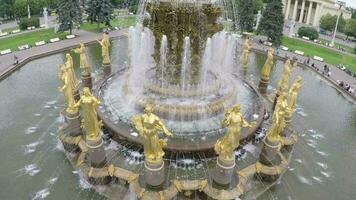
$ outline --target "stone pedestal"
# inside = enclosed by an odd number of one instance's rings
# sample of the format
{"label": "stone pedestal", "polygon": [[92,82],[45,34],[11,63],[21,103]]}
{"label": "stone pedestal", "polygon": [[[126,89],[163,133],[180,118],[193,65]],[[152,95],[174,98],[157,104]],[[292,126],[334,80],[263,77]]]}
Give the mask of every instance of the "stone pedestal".
{"label": "stone pedestal", "polygon": [[69,136],[74,137],[76,137],[82,135],[81,122],[80,113],[78,112],[76,113],[71,114],[69,113],[64,113],[65,121],[66,125],[64,129],[64,133]]}
{"label": "stone pedestal", "polygon": [[109,63],[102,63],[103,73],[104,73],[104,77],[109,77],[110,76],[112,71],[111,68],[111,64]]}
{"label": "stone pedestal", "polygon": [[[264,143],[264,147],[263,145],[262,151],[260,155],[259,162],[264,165],[267,166],[275,166],[280,165],[281,161],[279,157],[277,155],[280,150],[281,146],[280,142],[276,141],[269,141],[268,138],[265,138]],[[262,180],[270,182],[276,181],[279,177],[279,175],[275,175],[259,174],[260,178],[262,178]]]}
{"label": "stone pedestal", "polygon": [[233,174],[234,176],[234,171],[236,163],[235,164],[235,159],[228,161],[223,160],[219,158],[217,158],[217,163],[216,168],[213,172],[212,175],[213,181],[217,184],[222,186],[226,186],[230,184],[232,180]]}
{"label": "stone pedestal", "polygon": [[259,92],[264,95],[267,94],[267,89],[269,84],[269,80],[268,80],[261,78],[259,84]]}
{"label": "stone pedestal", "polygon": [[92,78],[90,74],[82,74],[82,87],[89,87],[87,88],[92,89]]}
{"label": "stone pedestal", "polygon": [[88,164],[92,167],[97,168],[101,168],[105,166],[106,162],[106,156],[102,138],[100,137],[96,140],[87,140],[86,142],[88,149],[87,157],[86,157]]}
{"label": "stone pedestal", "polygon": [[[65,136],[74,137],[72,138],[77,137],[82,135],[81,122],[80,113],[78,112],[73,114],[64,112],[64,113],[61,114],[64,116],[65,120],[65,122],[62,129]],[[66,151],[71,152],[77,152],[80,150],[78,146],[74,144],[70,144],[65,142],[63,142],[63,146]]]}
{"label": "stone pedestal", "polygon": [[144,178],[146,185],[153,187],[158,187],[162,185],[164,183],[165,179],[165,172],[163,159],[161,162],[153,163],[151,163],[147,161],[144,162],[145,169]]}

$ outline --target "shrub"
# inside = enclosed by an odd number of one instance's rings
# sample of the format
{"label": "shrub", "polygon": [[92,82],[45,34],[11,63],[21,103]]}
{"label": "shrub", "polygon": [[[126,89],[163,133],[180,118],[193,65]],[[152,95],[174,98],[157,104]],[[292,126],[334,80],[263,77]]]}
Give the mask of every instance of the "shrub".
{"label": "shrub", "polygon": [[314,40],[319,38],[319,34],[317,30],[315,28],[309,27],[301,27],[300,29],[299,27],[298,34],[301,38],[302,37],[304,36],[310,38],[310,40]]}
{"label": "shrub", "polygon": [[39,18],[35,17],[31,17],[33,18],[21,18],[18,24],[19,24],[20,29],[23,30],[27,30],[27,27],[30,27],[35,26],[37,29],[40,25],[40,21]]}
{"label": "shrub", "polygon": [[356,54],[356,46],[355,44],[354,50],[354,54]]}

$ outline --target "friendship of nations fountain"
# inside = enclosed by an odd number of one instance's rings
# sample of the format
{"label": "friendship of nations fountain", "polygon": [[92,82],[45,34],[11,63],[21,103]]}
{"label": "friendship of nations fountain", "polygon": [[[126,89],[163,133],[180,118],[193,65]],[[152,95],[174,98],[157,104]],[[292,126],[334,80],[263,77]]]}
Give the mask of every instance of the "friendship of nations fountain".
{"label": "friendship of nations fountain", "polygon": [[[221,3],[206,1],[143,1],[144,14],[139,24],[129,29],[129,67],[112,73],[109,52],[110,40],[106,33],[101,41],[103,62],[101,75],[93,77],[86,56],[84,43],[72,51],[80,55],[81,82],[74,73],[73,60],[68,53],[66,63],[60,66],[59,77],[63,84],[58,90],[65,96],[65,107],[62,114],[66,120],[59,130],[59,137],[65,149],[66,155],[76,169],[80,171],[99,193],[111,199],[118,199],[130,193],[140,199],[255,199],[279,181],[288,166],[297,136],[291,119],[295,110],[296,99],[303,80],[299,77],[289,86],[289,77],[296,64],[287,60],[275,94],[268,94],[269,76],[273,61],[273,48],[268,51],[267,59],[261,71],[260,83],[256,88],[246,77],[250,46],[247,33],[242,40],[236,35],[225,32],[220,19],[224,9]],[[125,160],[126,155],[132,156],[140,167],[134,168],[128,166]],[[247,145],[256,148],[256,155],[247,155],[243,147]],[[118,143],[119,149],[105,148],[110,143]],[[243,158],[245,162],[238,162]]]}

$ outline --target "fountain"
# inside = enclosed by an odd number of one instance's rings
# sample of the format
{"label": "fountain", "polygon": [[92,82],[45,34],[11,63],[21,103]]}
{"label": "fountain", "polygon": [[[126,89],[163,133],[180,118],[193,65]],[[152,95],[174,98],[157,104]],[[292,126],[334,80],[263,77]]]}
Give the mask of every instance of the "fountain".
{"label": "fountain", "polygon": [[[111,198],[115,198],[124,191],[116,189],[117,185],[133,192],[141,199],[171,199],[175,197],[190,199],[234,199],[242,196],[257,197],[267,189],[276,183],[287,167],[296,138],[295,132],[285,121],[287,112],[288,124],[294,111],[297,94],[300,85],[294,85],[290,92],[290,99],[287,103],[288,78],[291,72],[288,62],[280,82],[274,110],[269,109],[273,104],[266,93],[273,56],[268,58],[262,76],[259,91],[246,77],[250,46],[247,38],[243,46],[242,65],[236,66],[239,37],[224,31],[219,19],[224,9],[221,2],[201,1],[146,1],[141,2],[142,11],[139,23],[128,31],[129,43],[128,47],[129,63],[127,67],[112,73],[108,49],[110,43],[106,35],[99,42],[102,48],[103,64],[103,74],[93,79],[90,67],[86,59],[84,43],[73,52],[80,54],[80,67],[82,71],[82,85],[84,89],[81,98],[74,100],[76,85],[72,82],[70,67],[64,68],[60,76],[64,85],[61,90],[66,96],[66,111],[72,108],[74,112],[63,112],[66,120],[64,125],[60,130],[60,138],[73,165],[84,174],[92,185],[106,185],[108,189],[101,193]],[[247,144],[257,137],[264,138],[262,143],[256,146],[263,152],[246,165],[238,162],[241,152],[240,144]],[[191,167],[200,165],[201,159],[195,158],[203,154],[209,164],[207,173],[198,175],[188,173],[186,169],[177,174],[172,174],[169,169],[171,165]],[[143,166],[144,172],[125,167],[122,160],[111,160],[108,155],[113,154],[123,154],[123,152],[135,155],[135,159]],[[128,143],[122,146],[124,151],[106,151],[103,138],[109,142]],[[79,127],[78,118],[71,120],[73,116],[77,116],[80,107],[83,126]],[[260,188],[260,180],[254,180],[254,176],[262,177],[264,187]],[[268,111],[273,112],[272,120],[264,116]],[[160,132],[166,133],[167,139],[160,139]],[[128,181],[128,188],[118,180]],[[177,157],[186,158],[182,164]],[[243,75],[239,72],[238,67],[243,68]],[[192,196],[192,190],[198,193]],[[74,156],[69,152],[76,152]],[[301,79],[295,83],[300,84]]]}

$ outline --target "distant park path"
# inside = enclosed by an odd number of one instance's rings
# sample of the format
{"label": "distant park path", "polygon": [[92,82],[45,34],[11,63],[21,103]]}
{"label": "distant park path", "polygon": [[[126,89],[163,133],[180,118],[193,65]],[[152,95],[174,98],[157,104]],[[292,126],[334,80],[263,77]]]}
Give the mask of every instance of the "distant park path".
{"label": "distant park path", "polygon": [[[86,31],[78,30],[73,32],[78,37],[71,39],[64,40],[54,43],[49,43],[45,45],[31,48],[26,50],[18,51],[8,54],[0,56],[0,80],[2,80],[13,72],[21,67],[31,60],[45,56],[50,55],[61,52],[65,50],[70,49],[78,45],[81,40],[86,44],[96,42],[96,40],[102,38],[102,33],[94,33]],[[116,30],[111,32],[110,32],[109,36],[112,38],[123,36],[128,32],[124,30]],[[19,65],[14,65],[14,55],[16,55],[19,61]]]}

